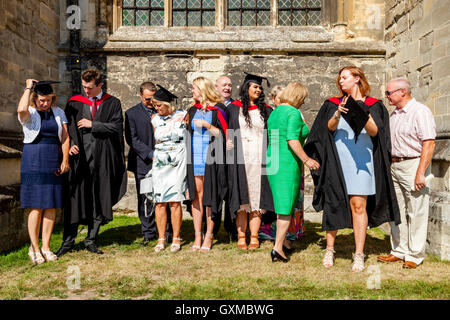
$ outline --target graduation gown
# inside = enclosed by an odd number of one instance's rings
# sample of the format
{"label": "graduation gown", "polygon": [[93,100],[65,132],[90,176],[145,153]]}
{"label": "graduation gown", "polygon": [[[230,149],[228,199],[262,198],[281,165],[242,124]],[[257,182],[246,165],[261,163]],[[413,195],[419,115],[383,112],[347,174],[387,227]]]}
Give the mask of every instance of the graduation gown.
{"label": "graduation gown", "polygon": [[[308,156],[318,161],[321,166],[319,170],[311,172],[314,183],[313,207],[317,211],[323,210],[322,230],[336,230],[346,228],[352,228],[352,215],[346,186],[333,135],[328,129],[328,122],[335,112],[340,102],[338,98],[333,97],[324,102],[314,122],[304,148]],[[368,224],[371,228],[376,227],[386,222],[400,223],[400,215],[390,170],[391,162],[391,143],[390,138],[389,115],[383,103],[378,99],[367,97],[364,102],[378,128],[378,133],[375,137],[371,137],[373,145],[373,156],[376,187],[376,194],[368,196],[367,204]]]}
{"label": "graduation gown", "polygon": [[[99,107],[95,118],[92,123],[92,128],[77,128],[77,122],[84,118],[92,120],[90,110],[90,100],[81,96],[73,96],[66,105],[65,111],[68,121],[68,128],[71,144],[79,146],[79,154],[70,156],[70,170],[68,176],[68,204],[65,209],[65,219],[71,223],[89,224],[94,217],[103,219],[103,223],[107,223],[113,219],[112,208],[122,197],[126,191],[127,179],[124,152],[123,125],[123,116],[120,100],[114,97],[104,93],[101,100],[97,103]],[[95,203],[96,212],[93,212],[93,192],[96,198]]]}
{"label": "graduation gown", "polygon": [[[227,125],[223,118],[218,116],[218,110],[212,110],[212,125],[220,130],[220,134],[217,138],[210,134],[210,139],[205,167],[203,191],[203,205],[211,207],[212,215],[212,220],[222,213],[222,203],[227,193],[227,186],[225,162],[225,134],[227,129]],[[190,200],[186,202],[188,211],[191,212],[191,203],[196,197],[196,190],[194,174],[193,161],[192,144],[193,130],[191,124],[192,120],[199,109],[195,105],[188,110],[187,116],[188,122],[187,127],[189,139],[186,139],[187,163],[187,184]],[[223,110],[226,108],[222,103],[215,105]]]}
{"label": "graduation gown", "polygon": [[[233,131],[234,133],[233,137],[231,137],[234,145],[233,152],[228,152],[227,161],[228,186],[229,190],[228,198],[230,209],[231,218],[234,220],[237,216],[237,212],[242,204],[248,204],[250,201],[248,191],[248,185],[246,172],[244,163],[238,163],[238,156],[236,150],[243,150],[241,138],[237,133],[240,131]],[[265,170],[265,165],[263,160],[261,180],[260,201],[260,208],[270,211],[274,211],[273,199],[272,194]],[[228,116],[228,126],[230,130],[236,130],[240,129],[239,120],[239,115],[242,104],[241,100],[236,100],[229,104],[226,111]],[[255,152],[262,152],[262,159],[266,159],[266,155],[268,138],[268,134],[266,134],[262,150],[255,150]],[[270,114],[273,110],[270,106],[266,105]],[[267,131],[267,120],[264,127]]]}

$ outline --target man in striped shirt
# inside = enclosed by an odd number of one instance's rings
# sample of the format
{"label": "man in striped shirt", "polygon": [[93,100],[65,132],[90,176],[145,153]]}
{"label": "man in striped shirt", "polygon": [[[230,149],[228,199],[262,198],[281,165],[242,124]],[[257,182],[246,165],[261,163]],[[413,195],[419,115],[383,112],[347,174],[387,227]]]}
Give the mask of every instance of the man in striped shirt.
{"label": "man in striped shirt", "polygon": [[414,269],[424,261],[429,209],[429,190],[426,179],[431,173],[431,161],[435,146],[436,128],[433,116],[429,108],[418,102],[411,95],[409,80],[403,79],[395,79],[388,83],[385,94],[390,104],[397,107],[390,116],[390,127],[392,150],[392,162],[391,171],[401,215],[401,224],[397,225],[391,224],[391,253],[387,256],[379,256],[377,261],[388,262],[404,261],[403,268]]}

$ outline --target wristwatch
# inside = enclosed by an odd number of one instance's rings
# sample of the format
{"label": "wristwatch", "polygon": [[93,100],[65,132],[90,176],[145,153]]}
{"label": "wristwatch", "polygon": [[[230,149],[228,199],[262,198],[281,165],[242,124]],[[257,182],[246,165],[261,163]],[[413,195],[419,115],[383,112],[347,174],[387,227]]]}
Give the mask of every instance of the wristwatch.
{"label": "wristwatch", "polygon": [[338,111],[336,111],[333,116],[334,118],[339,119],[340,117],[340,115],[338,115]]}

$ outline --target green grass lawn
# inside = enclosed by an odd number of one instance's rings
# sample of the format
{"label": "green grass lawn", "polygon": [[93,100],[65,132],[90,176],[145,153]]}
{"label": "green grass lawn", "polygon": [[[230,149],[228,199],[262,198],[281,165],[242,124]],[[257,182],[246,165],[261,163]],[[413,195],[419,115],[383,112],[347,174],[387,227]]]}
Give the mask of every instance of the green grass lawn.
{"label": "green grass lawn", "polygon": [[[172,253],[167,249],[157,255],[153,250],[156,241],[145,247],[141,247],[140,223],[138,218],[124,215],[116,215],[113,221],[101,229],[98,245],[106,254],[98,256],[86,251],[82,243],[86,229],[82,230],[77,238],[76,251],[65,255],[55,262],[33,267],[27,256],[28,245],[0,255],[0,299],[215,299],[249,299],[253,300],[280,299],[292,300],[313,299],[446,299],[450,298],[449,262],[430,257],[416,270],[402,269],[401,263],[381,264],[376,262],[377,255],[388,253],[390,248],[389,237],[377,228],[369,231],[365,252],[368,256],[365,270],[357,275],[351,272],[351,255],[354,249],[352,230],[344,230],[339,233],[336,243],[336,263],[332,269],[324,269],[321,264],[323,250],[325,246],[324,233],[319,224],[307,223],[304,237],[295,242],[296,251],[292,254],[290,263],[271,263],[270,256],[271,242],[264,242],[258,250],[245,252],[237,249],[236,243],[231,242],[222,227],[211,252],[191,252],[194,234],[191,220],[184,220],[182,230],[183,246],[180,252]],[[56,226],[50,247],[55,253],[62,241],[62,226]],[[69,289],[68,284],[73,284],[73,270],[80,270],[80,289]],[[371,284],[371,279],[379,278],[379,290]]]}

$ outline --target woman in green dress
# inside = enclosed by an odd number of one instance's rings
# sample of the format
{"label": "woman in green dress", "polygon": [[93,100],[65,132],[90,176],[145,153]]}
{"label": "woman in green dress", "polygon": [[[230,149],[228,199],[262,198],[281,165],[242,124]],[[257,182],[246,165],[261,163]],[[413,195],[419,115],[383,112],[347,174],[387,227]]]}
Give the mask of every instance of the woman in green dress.
{"label": "woman in green dress", "polygon": [[314,160],[309,158],[302,147],[308,135],[309,131],[298,108],[303,104],[308,92],[304,86],[297,82],[291,82],[283,91],[280,97],[281,104],[272,112],[268,120],[269,144],[267,152],[267,173],[269,182],[273,195],[274,206],[277,217],[276,236],[274,248],[271,252],[272,261],[280,260],[278,261],[289,262],[283,251],[283,244],[289,227],[291,216],[293,213],[299,197],[301,182],[303,163],[311,170],[317,170],[321,166]]}

